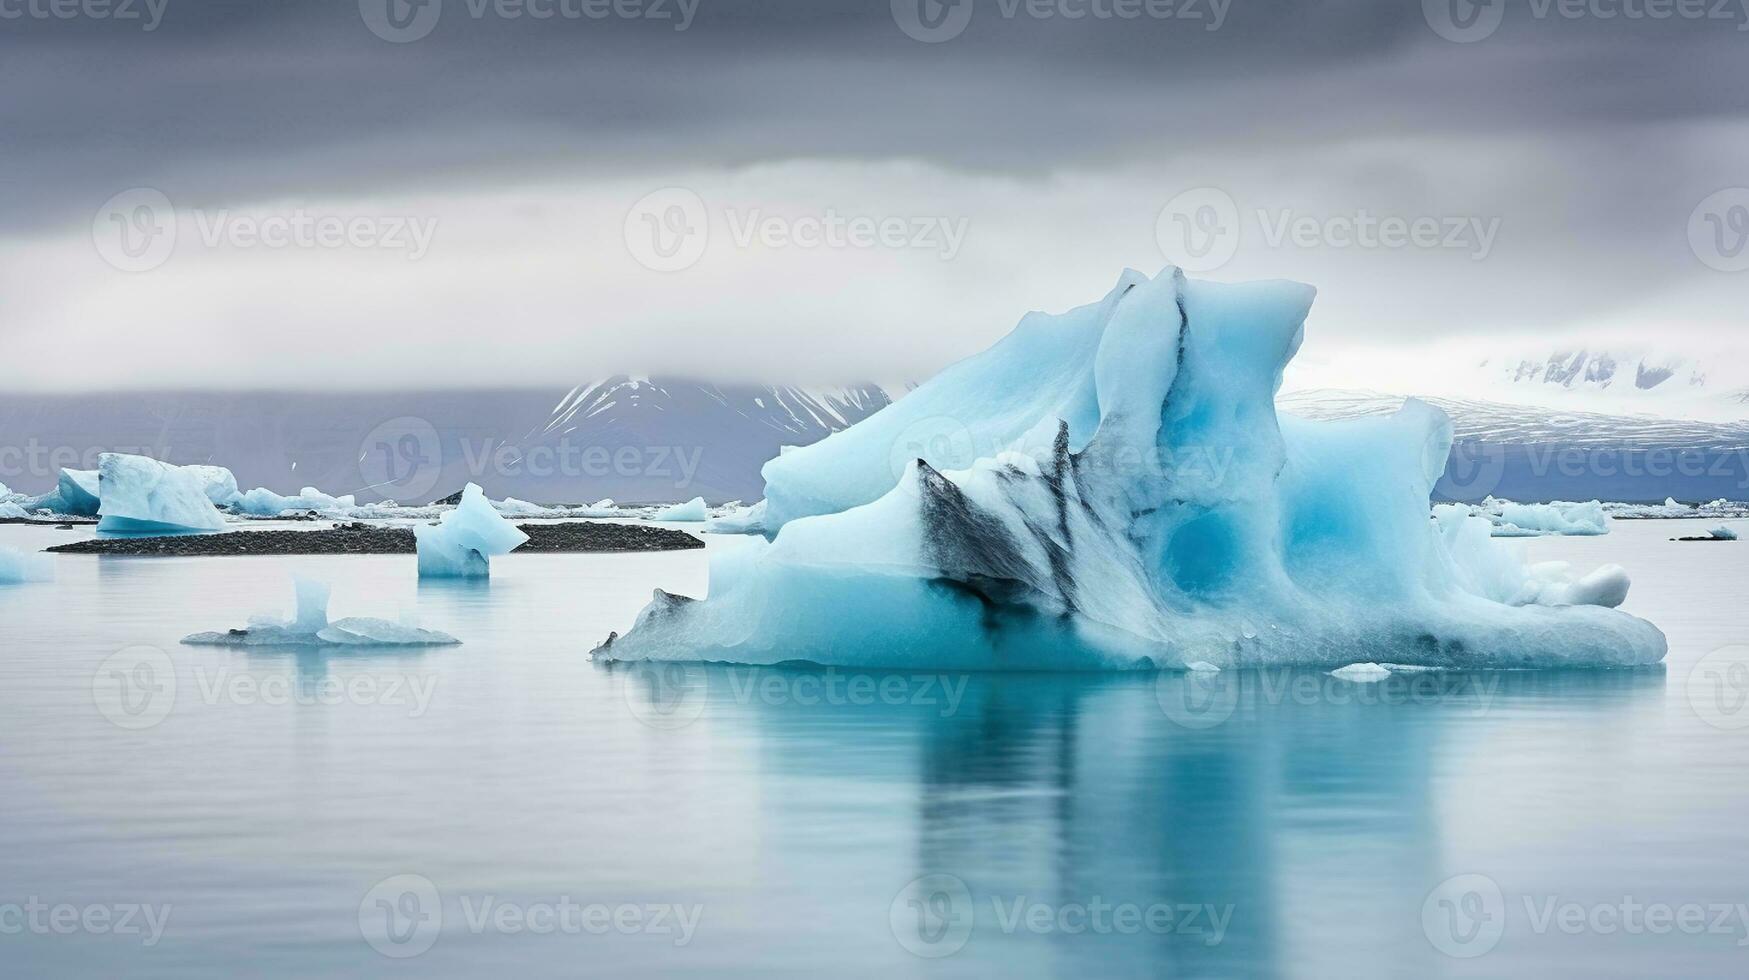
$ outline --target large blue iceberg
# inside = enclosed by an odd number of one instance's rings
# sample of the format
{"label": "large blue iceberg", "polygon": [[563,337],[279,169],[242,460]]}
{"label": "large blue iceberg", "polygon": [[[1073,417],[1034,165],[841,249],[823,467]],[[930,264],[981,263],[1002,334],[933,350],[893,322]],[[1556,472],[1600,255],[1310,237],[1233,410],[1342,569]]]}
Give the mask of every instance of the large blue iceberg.
{"label": "large blue iceberg", "polygon": [[128,534],[169,534],[206,532],[224,530],[227,524],[214,502],[236,497],[236,481],[228,469],[211,466],[177,466],[139,455],[104,453],[99,458],[99,531]]}
{"label": "large blue iceberg", "polygon": [[1001,343],[948,369],[892,406],[851,428],[768,463],[765,526],[773,536],[715,556],[708,601],[658,593],[626,636],[612,636],[594,651],[597,660],[681,660],[971,669],[1090,669],[1376,662],[1449,667],[1627,666],[1661,661],[1667,644],[1655,626],[1611,608],[1625,596],[1626,574],[1612,567],[1577,580],[1557,566],[1529,569],[1492,537],[1487,519],[1457,513],[1430,520],[1429,492],[1442,474],[1453,434],[1446,416],[1413,400],[1394,415],[1319,422],[1276,416],[1274,394],[1299,345],[1314,289],[1281,281],[1233,285],[1190,281],[1170,268],[1154,279],[1127,270],[1104,300],[1058,315],[1031,314]]}

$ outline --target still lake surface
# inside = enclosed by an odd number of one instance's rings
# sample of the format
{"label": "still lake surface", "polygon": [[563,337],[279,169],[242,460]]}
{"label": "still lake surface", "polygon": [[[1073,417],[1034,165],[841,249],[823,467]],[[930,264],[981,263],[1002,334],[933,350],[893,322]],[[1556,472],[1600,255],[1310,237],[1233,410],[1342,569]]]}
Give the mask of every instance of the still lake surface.
{"label": "still lake surface", "polygon": [[[654,587],[703,594],[704,553],[497,558],[490,585],[419,585],[412,556],[165,559],[58,557],[56,583],[0,587],[0,969],[14,977],[620,976],[1740,977],[1749,970],[1749,785],[1749,654],[1726,648],[1749,642],[1749,543],[1673,544],[1701,523],[1617,522],[1610,537],[1531,540],[1534,558],[1626,564],[1636,581],[1626,608],[1662,626],[1672,642],[1667,665],[1656,670],[1414,674],[1360,686],[1317,672],[1232,672],[1217,683],[1179,675],[878,675],[724,668],[604,669],[586,655],[610,630],[625,630]],[[290,611],[292,574],[331,582],[334,614],[394,617],[406,609],[465,645],[401,653],[265,652],[179,646],[183,634],[242,625],[251,613]],[[0,543],[34,549],[88,533],[3,526]]]}

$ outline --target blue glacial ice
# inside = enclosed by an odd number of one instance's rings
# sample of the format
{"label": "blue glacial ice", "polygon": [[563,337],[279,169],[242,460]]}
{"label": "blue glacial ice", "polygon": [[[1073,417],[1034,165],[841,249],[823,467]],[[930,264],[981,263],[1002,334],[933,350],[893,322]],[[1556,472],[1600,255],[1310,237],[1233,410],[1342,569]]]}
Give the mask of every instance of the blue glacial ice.
{"label": "blue glacial ice", "polygon": [[489,560],[492,556],[506,554],[528,541],[527,535],[496,510],[478,485],[470,483],[465,488],[459,504],[452,510],[444,513],[437,525],[421,524],[414,527],[420,578],[450,577],[473,578],[490,576]]}
{"label": "blue glacial ice", "polygon": [[165,534],[192,533],[224,530],[225,519],[214,504],[213,495],[228,479],[229,493],[235,496],[236,486],[228,471],[219,467],[170,465],[144,456],[104,453],[99,458],[99,531],[127,534]]}
{"label": "blue glacial ice", "polygon": [[96,517],[100,506],[98,471],[63,469],[58,473],[56,490],[19,502],[28,511],[42,510],[61,515]]}
{"label": "blue glacial ice", "polygon": [[1548,535],[1595,536],[1609,534],[1609,519],[1603,504],[1596,500],[1585,502],[1518,503],[1490,497],[1474,507],[1472,513],[1488,518],[1494,525],[1494,535],[1500,537],[1528,537]]}
{"label": "blue glacial ice", "polygon": [[235,511],[252,516],[271,517],[289,512],[316,511],[326,513],[350,514],[357,507],[354,495],[332,496],[312,487],[304,487],[296,496],[281,495],[265,488],[257,488],[245,493],[234,495],[229,504]]}
{"label": "blue glacial ice", "polygon": [[679,522],[702,522],[709,519],[708,509],[703,497],[696,497],[686,502],[674,504],[657,510],[649,515],[649,520]]}
{"label": "blue glacial ice", "polygon": [[246,627],[219,632],[204,632],[187,636],[180,642],[193,645],[255,646],[303,646],[392,647],[451,645],[461,642],[447,633],[424,629],[409,621],[399,623],[380,619],[356,617],[330,622],[327,614],[331,588],[327,584],[298,578],[295,582],[296,606],[293,615],[286,619],[264,615],[251,617]]}
{"label": "blue glacial ice", "polygon": [[53,557],[46,554],[24,552],[8,546],[0,546],[0,585],[4,585],[52,581],[54,577]]}
{"label": "blue glacial ice", "polygon": [[1456,511],[1430,521],[1428,500],[1447,460],[1453,429],[1442,411],[1413,400],[1392,415],[1315,422],[1275,415],[1274,398],[1284,367],[1298,350],[1314,289],[1282,280],[1236,285],[1190,281],[1171,268],[1154,279],[1127,270],[1104,300],[1057,316],[1030,313],[1007,339],[946,371],[878,414],[815,445],[786,453],[766,466],[768,541],[758,538],[712,557],[708,600],[658,593],[624,637],[611,636],[594,652],[597,660],[678,660],[973,669],[1088,669],[1291,664],[1329,668],[1364,662],[1453,667],[1626,666],[1659,662],[1667,644],[1655,626],[1613,609],[1628,581],[1617,568],[1578,578],[1556,567],[1526,568],[1482,518]]}

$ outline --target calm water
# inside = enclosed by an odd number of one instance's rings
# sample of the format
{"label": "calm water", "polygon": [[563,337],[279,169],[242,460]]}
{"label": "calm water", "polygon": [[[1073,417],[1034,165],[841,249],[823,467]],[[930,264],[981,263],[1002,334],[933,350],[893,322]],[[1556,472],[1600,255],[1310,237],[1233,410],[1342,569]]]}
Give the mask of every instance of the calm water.
{"label": "calm water", "polygon": [[[1667,668],[1652,671],[1410,675],[1363,687],[1315,673],[1248,673],[1190,690],[1184,677],[882,675],[683,668],[607,671],[585,655],[610,629],[624,630],[653,587],[697,594],[704,588],[703,554],[498,558],[490,586],[419,587],[411,557],[58,559],[58,582],[0,589],[0,971],[10,976],[876,976],[1725,977],[1749,972],[1749,758],[1748,671],[1709,651],[1749,640],[1749,544],[1673,544],[1693,524],[1619,522],[1610,538],[1532,541],[1535,557],[1624,562],[1636,576],[1630,609],[1659,623],[1672,639]],[[335,615],[418,616],[466,645],[397,656],[264,653],[178,646],[178,638],[290,606],[292,572],[332,582]],[[76,533],[0,526],[0,543],[38,548]]]}

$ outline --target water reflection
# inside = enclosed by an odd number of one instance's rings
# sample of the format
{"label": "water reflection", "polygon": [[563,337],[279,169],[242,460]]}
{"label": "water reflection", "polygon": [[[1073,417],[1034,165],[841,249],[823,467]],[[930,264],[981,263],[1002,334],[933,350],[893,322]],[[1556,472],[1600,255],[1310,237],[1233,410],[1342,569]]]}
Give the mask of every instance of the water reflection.
{"label": "water reflection", "polygon": [[[1626,713],[1662,710],[1663,670],[1401,673],[1369,685],[1299,670],[1150,675],[858,674],[835,671],[653,665],[628,668],[626,696],[669,726],[724,723],[755,728],[767,821],[776,835],[805,834],[819,815],[791,794],[856,794],[873,781],[915,786],[913,836],[906,865],[886,868],[866,892],[891,908],[895,945],[926,957],[945,952],[930,971],[971,976],[995,966],[1031,975],[1262,976],[1294,972],[1395,976],[1440,973],[1448,964],[1426,941],[1418,912],[1431,887],[1445,876],[1442,788],[1454,758],[1492,732],[1550,725],[1582,735],[1618,727]],[[1174,909],[1151,927],[1122,930],[1112,909]],[[1105,907],[1104,929],[1087,917]],[[905,886],[928,878],[922,894]]]}

